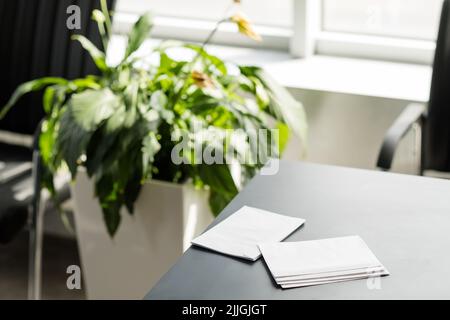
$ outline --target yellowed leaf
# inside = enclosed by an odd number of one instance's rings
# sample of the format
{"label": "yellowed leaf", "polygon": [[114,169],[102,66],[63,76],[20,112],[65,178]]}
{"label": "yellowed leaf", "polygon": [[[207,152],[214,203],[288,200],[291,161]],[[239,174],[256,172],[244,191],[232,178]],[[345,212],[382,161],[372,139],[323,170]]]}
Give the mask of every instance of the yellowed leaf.
{"label": "yellowed leaf", "polygon": [[255,32],[252,25],[248,19],[243,13],[239,12],[238,12],[231,17],[231,21],[237,24],[239,32],[244,35],[256,41],[261,41],[262,39],[260,35]]}

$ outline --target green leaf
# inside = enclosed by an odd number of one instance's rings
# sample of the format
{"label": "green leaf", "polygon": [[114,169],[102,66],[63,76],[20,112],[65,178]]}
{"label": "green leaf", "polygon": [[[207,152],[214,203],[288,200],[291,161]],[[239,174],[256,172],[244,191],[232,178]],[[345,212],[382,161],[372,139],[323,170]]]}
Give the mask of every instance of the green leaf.
{"label": "green leaf", "polygon": [[209,203],[213,215],[217,217],[221,212],[231,201],[233,197],[231,197],[225,194],[216,192],[213,190],[210,191],[209,200],[208,199]]}
{"label": "green leaf", "polygon": [[86,161],[85,165],[87,170],[88,176],[93,176],[102,166],[105,167],[106,163],[106,159],[110,153],[112,147],[116,141],[118,134],[116,133],[104,132],[106,131],[104,127],[102,127],[95,131],[90,140],[86,148]]}
{"label": "green leaf", "polygon": [[95,181],[95,194],[99,199],[102,207],[107,206],[109,202],[113,202],[118,200],[117,195],[116,188],[117,190],[117,184],[112,173],[117,167],[106,167],[108,168],[103,168],[97,172],[95,176],[93,177]]}
{"label": "green leaf", "polygon": [[108,233],[112,238],[116,233],[117,231],[121,221],[121,217],[120,210],[121,206],[116,203],[110,203],[110,204],[102,206],[103,217],[107,228]]}
{"label": "green leaf", "polygon": [[89,89],[77,94],[73,94],[69,102],[70,110],[76,123],[86,131],[94,131],[100,123],[113,115],[120,105],[120,98],[113,93],[110,89],[105,88],[101,90],[93,90]]}
{"label": "green leaf", "polygon": [[213,164],[209,165],[205,164],[198,165],[198,171],[199,175],[205,184],[209,185],[211,189],[217,192],[228,195],[232,197],[238,193],[238,190],[235,184],[228,165],[224,164]]}
{"label": "green leaf", "polygon": [[149,121],[155,117],[154,110],[158,112],[159,117],[154,120],[158,120],[160,117],[168,123],[172,125],[174,117],[174,112],[166,108],[168,102],[168,98],[162,90],[158,90],[153,92],[150,99],[150,105],[151,109],[144,113],[144,117]]}
{"label": "green leaf", "polygon": [[61,84],[53,85],[46,88],[44,92],[43,99],[43,104],[44,110],[48,115],[52,110],[53,108],[62,106],[65,101],[66,97],[70,94],[79,90],[91,89],[96,90],[100,90],[101,88],[97,78],[88,76],[90,77],[79,79],[75,79],[67,83],[67,85]]}
{"label": "green leaf", "polygon": [[195,51],[196,52],[202,57],[213,65],[214,65],[217,70],[223,75],[227,75],[227,69],[225,63],[221,59],[216,56],[210,54],[200,46],[191,44],[186,44],[185,47]]}
{"label": "green leaf", "polygon": [[177,63],[177,62],[169,57],[166,53],[162,52],[160,55],[160,61],[158,73],[162,73],[170,71],[171,71],[172,68],[176,67]]}
{"label": "green leaf", "polygon": [[114,113],[111,114],[111,115],[106,122],[106,131],[111,134],[117,131],[123,127],[124,127],[126,120],[127,116],[132,116],[133,114],[132,112],[128,111],[124,105],[119,105],[118,107],[114,109]]}
{"label": "green leaf", "polygon": [[46,188],[50,193],[53,196],[57,195],[56,194],[56,192],[54,184],[54,176],[52,171],[45,165],[44,164],[41,168],[41,186]]}
{"label": "green leaf", "polygon": [[124,202],[127,209],[130,214],[134,214],[134,204],[136,201],[139,195],[141,188],[142,188],[141,177],[139,174],[135,174],[128,182],[125,188],[124,193]]}
{"label": "green leaf", "polygon": [[23,83],[16,89],[11,97],[7,103],[3,108],[0,113],[0,120],[4,118],[7,113],[17,102],[22,96],[30,92],[42,90],[44,88],[50,85],[61,84],[63,85],[68,83],[68,81],[62,78],[54,77],[46,77],[44,78],[38,79]]}
{"label": "green leaf", "polygon": [[55,98],[55,94],[56,90],[55,87],[47,87],[45,91],[43,97],[43,104],[44,110],[47,114],[51,112],[53,105],[53,103]]}
{"label": "green leaf", "polygon": [[203,92],[199,89],[197,90],[198,94],[196,95],[191,95],[191,101],[190,99],[191,106],[192,104],[191,109],[194,114],[198,114],[198,115],[211,113],[213,110],[219,106],[220,102],[219,100],[215,98],[208,95],[203,94]]}
{"label": "green leaf", "polygon": [[145,13],[147,14],[142,15],[134,25],[129,35],[128,40],[127,49],[126,47],[125,55],[123,60],[125,60],[139,48],[147,37],[148,37],[152,27],[153,26],[152,17],[150,13]]}
{"label": "green leaf", "polygon": [[99,83],[99,79],[95,76],[87,76],[89,77],[79,79],[75,79],[70,82],[71,85],[75,86],[77,90],[84,89],[88,89],[99,90],[101,89],[101,85]]}
{"label": "green leaf", "polygon": [[261,109],[264,109],[270,102],[270,98],[268,93],[266,90],[266,89],[259,79],[255,78],[253,80],[255,84],[255,94],[257,98],[257,102]]}
{"label": "green leaf", "polygon": [[164,110],[168,102],[168,99],[164,92],[160,90],[159,90],[152,93],[150,103],[151,107],[157,110]]}
{"label": "green leaf", "polygon": [[154,133],[150,132],[143,140],[142,145],[142,152],[143,176],[146,178],[149,174],[149,170],[150,172],[151,165],[154,161],[155,156],[161,148],[161,146],[158,141]]}
{"label": "green leaf", "polygon": [[307,139],[307,123],[305,111],[301,103],[294,99],[287,89],[282,86],[271,77],[268,73],[263,70],[258,68],[252,69],[254,73],[268,89],[271,102],[272,111],[278,120],[282,121],[287,124],[292,131],[306,144]]}
{"label": "green leaf", "polygon": [[284,151],[286,147],[289,140],[290,135],[290,131],[288,126],[284,124],[279,122],[277,125],[277,127],[279,134],[279,152],[281,155]]}
{"label": "green leaf", "polygon": [[120,211],[122,207],[122,202],[119,196],[118,191],[118,185],[113,174],[114,173],[114,169],[111,171],[105,171],[101,170],[96,174],[95,179],[95,194],[99,199],[102,210],[103,215],[103,219],[105,223],[108,233],[112,238],[116,233],[121,221],[121,216]]}
{"label": "green leaf", "polygon": [[98,10],[99,9],[94,9],[92,12],[92,19],[98,23],[104,24],[106,20],[106,18],[102,11]]}
{"label": "green leaf", "polygon": [[44,164],[48,164],[50,161],[54,148],[54,124],[52,121],[46,120],[42,123],[41,129],[41,133],[39,139],[39,147],[42,159],[43,159]]}
{"label": "green leaf", "polygon": [[87,146],[94,132],[100,124],[114,113],[119,102],[117,97],[108,89],[98,90],[100,91],[88,90],[78,94],[74,94],[71,98],[67,107],[66,106],[61,117],[59,134],[57,140],[57,146],[63,158],[66,162],[74,178],[76,175],[77,167],[79,164],[78,160],[86,151]]}
{"label": "green leaf", "polygon": [[72,35],[72,40],[78,41],[87,52],[89,53],[98,69],[103,72],[105,72],[108,70],[108,66],[107,66],[105,54],[96,47],[90,40],[85,37],[81,35]]}
{"label": "green leaf", "polygon": [[127,109],[131,110],[136,108],[138,100],[139,90],[139,84],[135,81],[128,84],[124,92],[124,100],[127,107]]}
{"label": "green leaf", "polygon": [[66,109],[65,109],[61,117],[59,134],[56,143],[59,151],[68,166],[73,178],[75,178],[77,171],[78,161],[85,149],[91,136],[91,133],[87,131],[76,122],[71,111]]}

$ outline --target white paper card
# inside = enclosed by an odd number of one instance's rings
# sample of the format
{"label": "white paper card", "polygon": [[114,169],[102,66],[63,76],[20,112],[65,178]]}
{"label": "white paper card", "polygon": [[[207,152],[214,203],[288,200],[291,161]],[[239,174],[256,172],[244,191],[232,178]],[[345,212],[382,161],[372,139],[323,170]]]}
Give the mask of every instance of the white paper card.
{"label": "white paper card", "polygon": [[362,273],[350,275],[334,276],[329,277],[319,278],[300,280],[294,280],[284,281],[286,280],[278,281],[277,279],[277,283],[282,284],[295,284],[297,283],[302,284],[306,284],[318,282],[341,280],[352,279],[357,279],[361,278],[374,277],[384,275],[387,273],[383,270],[382,271],[369,273]]}
{"label": "white paper card", "polygon": [[193,240],[192,244],[207,248],[222,253],[254,261],[262,255],[257,244],[267,242],[276,242],[281,241],[302,225],[306,221],[303,219],[290,217],[251,207],[245,206],[236,212],[223,221]]}
{"label": "white paper card", "polygon": [[288,284],[282,283],[280,284],[283,289],[295,288],[300,287],[312,286],[333,283],[343,282],[351,280],[355,280],[366,279],[369,277],[367,276],[357,276],[359,277],[354,277],[341,279],[333,280],[326,280],[310,282],[306,283],[307,282],[299,283],[294,283]]}
{"label": "white paper card", "polygon": [[361,276],[369,274],[373,274],[384,273],[386,269],[382,266],[372,268],[363,268],[344,270],[345,271],[324,272],[301,275],[296,275],[284,277],[277,277],[276,280],[279,283],[292,281],[293,282],[309,280],[316,281],[314,280],[320,279],[322,280],[336,277],[340,277],[360,275]]}
{"label": "white paper card", "polygon": [[337,271],[342,271],[345,275],[350,269],[373,268],[383,267],[381,264],[362,239],[358,236],[345,237],[317,240],[309,241],[259,244],[259,247],[270,270],[274,278],[310,275],[314,278],[318,278],[313,274],[332,272],[336,276],[338,275]]}

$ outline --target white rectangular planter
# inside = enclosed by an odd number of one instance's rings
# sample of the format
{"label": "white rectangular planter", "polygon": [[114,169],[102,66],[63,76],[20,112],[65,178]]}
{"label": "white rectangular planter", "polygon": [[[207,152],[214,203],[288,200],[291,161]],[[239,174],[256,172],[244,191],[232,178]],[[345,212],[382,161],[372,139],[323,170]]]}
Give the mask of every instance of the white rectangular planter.
{"label": "white rectangular planter", "polygon": [[121,211],[122,221],[116,236],[112,240],[107,233],[98,199],[94,198],[94,188],[92,183],[85,172],[80,171],[77,176],[76,182],[72,187],[72,195],[74,203],[76,229],[86,292],[89,299],[141,299],[161,277],[175,262],[190,245],[190,240],[199,234],[212,222],[213,218],[209,208],[206,191],[197,190],[189,183],[180,185],[161,181],[150,181],[144,185],[135,206],[134,216],[130,216],[126,210]]}

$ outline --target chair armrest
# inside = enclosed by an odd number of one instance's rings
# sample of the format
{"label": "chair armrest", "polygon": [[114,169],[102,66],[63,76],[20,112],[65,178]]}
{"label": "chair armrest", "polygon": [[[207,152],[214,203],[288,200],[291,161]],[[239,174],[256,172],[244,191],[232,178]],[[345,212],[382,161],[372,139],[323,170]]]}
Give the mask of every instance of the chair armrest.
{"label": "chair armrest", "polygon": [[379,154],[377,162],[377,167],[384,170],[389,170],[391,167],[394,155],[398,144],[415,123],[419,122],[421,125],[421,121],[426,117],[426,105],[414,103],[407,106],[386,133]]}
{"label": "chair armrest", "polygon": [[1,130],[0,131],[0,142],[12,145],[24,147],[28,148],[32,148],[33,142],[33,136],[29,135],[12,132]]}

